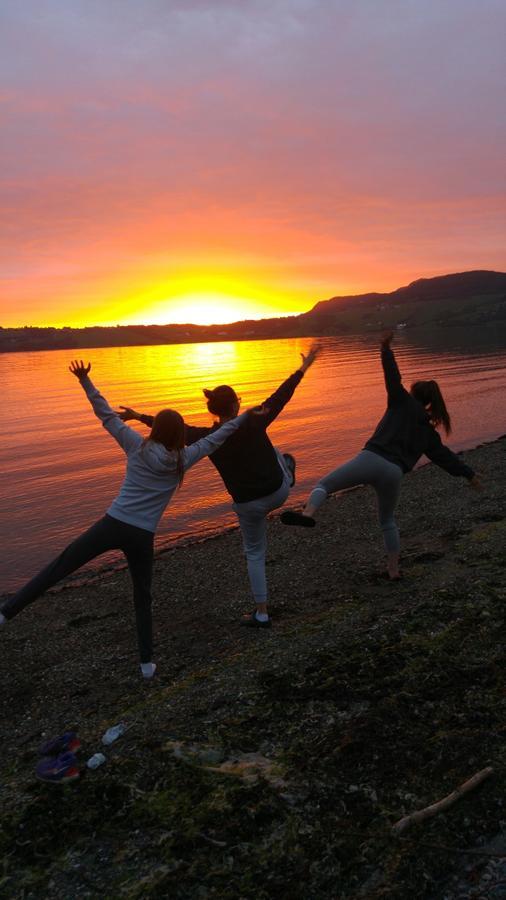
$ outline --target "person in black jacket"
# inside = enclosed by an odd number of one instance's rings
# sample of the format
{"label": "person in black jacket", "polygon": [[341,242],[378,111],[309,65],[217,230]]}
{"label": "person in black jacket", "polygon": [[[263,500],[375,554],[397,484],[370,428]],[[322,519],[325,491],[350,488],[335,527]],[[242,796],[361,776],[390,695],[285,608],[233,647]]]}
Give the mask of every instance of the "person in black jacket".
{"label": "person in black jacket", "polygon": [[382,338],[381,355],[388,400],[387,410],[365,447],[356,457],[327,475],[314,488],[302,513],[291,511],[284,512],[280,518],[285,525],[315,526],[315,514],[330,494],[362,484],[371,484],[377,493],[379,520],[387,553],[387,568],[390,579],[399,579],[399,531],[394,517],[402,476],[411,470],[423,454],[450,474],[466,478],[474,489],[481,489],[481,481],[471,468],[443,444],[436,429],[442,425],[447,435],[451,432],[450,418],[437,381],[418,381],[413,384],[409,392],[403,387],[400,374],[391,345],[394,332],[388,332]]}
{"label": "person in black jacket", "polygon": [[[272,625],[267,610],[267,589],[265,563],[267,540],[267,514],[284,504],[295,481],[295,461],[291,454],[281,454],[272,444],[267,434],[267,429],[291,398],[302,377],[317,357],[318,349],[314,344],[306,355],[302,354],[302,364],[264,403],[264,415],[248,419],[241,429],[241,437],[237,441],[238,431],[216,452],[208,456],[223,479],[226,488],[233,500],[233,508],[239,519],[251,587],[256,606],[254,613],[243,618],[242,623],[257,628],[267,628]],[[232,387],[222,385],[212,390],[204,390],[208,411],[219,419],[212,427],[200,427],[185,425],[185,443],[190,444],[210,434],[217,428],[236,416],[240,407],[240,399]],[[121,407],[123,421],[135,418],[150,427],[153,420],[151,416],[138,413],[128,407]]]}

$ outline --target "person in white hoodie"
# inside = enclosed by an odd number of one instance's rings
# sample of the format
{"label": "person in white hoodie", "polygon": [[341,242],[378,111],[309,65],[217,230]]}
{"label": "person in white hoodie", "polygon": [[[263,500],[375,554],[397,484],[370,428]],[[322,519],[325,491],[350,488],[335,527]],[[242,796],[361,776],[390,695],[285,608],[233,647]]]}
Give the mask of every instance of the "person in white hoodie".
{"label": "person in white hoodie", "polygon": [[127,458],[126,474],[119,493],[103,517],[69,545],[56,559],[4,603],[0,611],[0,624],[5,624],[51,587],[94,558],[113,549],[120,549],[125,555],[132,580],[138,642],[142,675],[148,680],[155,674],[156,666],[152,659],[153,651],[151,604],[151,590],[154,534],[162,514],[182,481],[185,472],[198,461],[216,450],[248,418],[249,412],[238,416],[207,436],[185,447],[184,419],[174,410],[164,409],[155,416],[150,435],[146,440],[121,420],[90,380],[89,373],[91,366],[75,360],[69,368],[81,384],[97,417],[123,450]]}

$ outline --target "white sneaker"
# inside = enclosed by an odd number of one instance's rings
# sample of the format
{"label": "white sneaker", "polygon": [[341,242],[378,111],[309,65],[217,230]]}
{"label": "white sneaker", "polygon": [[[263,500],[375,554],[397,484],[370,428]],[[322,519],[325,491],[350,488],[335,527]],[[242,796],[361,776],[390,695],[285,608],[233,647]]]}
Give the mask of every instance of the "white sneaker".
{"label": "white sneaker", "polygon": [[141,663],[141,670],[144,680],[151,680],[154,676],[157,668],[156,663],[150,662],[148,663]]}

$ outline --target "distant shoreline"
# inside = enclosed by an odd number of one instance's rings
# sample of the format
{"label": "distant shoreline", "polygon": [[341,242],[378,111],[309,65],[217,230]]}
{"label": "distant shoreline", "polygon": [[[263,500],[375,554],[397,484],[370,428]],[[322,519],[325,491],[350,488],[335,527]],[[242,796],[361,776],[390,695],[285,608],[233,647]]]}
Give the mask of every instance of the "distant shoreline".
{"label": "distant shoreline", "polygon": [[[3,346],[0,339],[0,356],[28,353],[40,353],[63,350],[78,354],[98,349],[110,350],[134,347],[182,346],[195,344],[287,340],[330,338],[376,343],[383,329],[379,327],[362,331],[335,330],[310,328],[273,333],[256,332],[238,333],[210,333],[174,338],[162,336],[158,339],[149,340],[146,334],[134,338],[122,335],[117,341],[86,339],[79,341],[58,339],[54,345],[36,342],[25,345]],[[489,326],[479,326],[468,325],[434,328],[423,326],[414,326],[399,330],[399,335],[403,335],[411,344],[451,349],[455,347],[467,352],[477,349],[498,350],[506,348],[506,325],[493,324]]]}
{"label": "distant shoreline", "polygon": [[408,333],[438,341],[464,329],[488,341],[506,339],[506,273],[478,270],[420,279],[389,293],[374,292],[350,296],[338,296],[319,302],[307,312],[290,316],[238,321],[226,324],[202,325],[190,324],[90,326],[80,328],[66,327],[61,328],[30,326],[11,328],[0,327],[0,353],[64,350],[81,350],[102,347],[136,346],[291,338],[373,336],[386,328],[408,329]]}

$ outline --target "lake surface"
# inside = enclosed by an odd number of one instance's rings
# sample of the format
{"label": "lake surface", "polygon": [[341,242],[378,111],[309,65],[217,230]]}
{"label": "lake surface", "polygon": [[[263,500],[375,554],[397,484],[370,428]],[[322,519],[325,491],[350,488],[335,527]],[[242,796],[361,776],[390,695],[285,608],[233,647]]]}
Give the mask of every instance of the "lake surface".
{"label": "lake surface", "polygon": [[[67,370],[73,351],[0,354],[0,387],[1,395],[0,488],[2,500],[0,511],[0,594],[20,586],[76,536],[103,515],[121,483],[125,467],[123,453],[94,416],[81,386]],[[300,363],[299,353],[309,348],[310,339],[281,340],[95,349],[78,353],[92,364],[91,377],[114,408],[121,403],[151,414],[166,406],[178,409],[190,424],[211,424],[201,389],[225,383],[233,384],[245,407],[262,402]],[[304,378],[291,401],[268,431],[274,444],[297,455],[297,483],[289,503],[301,501],[318,478],[360,450],[385,410],[385,391],[377,346],[359,340],[328,338],[319,340],[324,352]],[[469,354],[412,347],[401,334],[395,349],[406,387],[415,379],[436,378],[440,383],[455,426],[449,444],[456,451],[496,438],[505,431],[506,351]],[[183,487],[164,514],[156,541],[159,547],[180,539],[203,536],[235,522],[230,500],[214,467],[205,459],[189,472]],[[111,559],[110,555],[97,561],[98,566]],[[148,430],[135,423],[142,435]]]}

